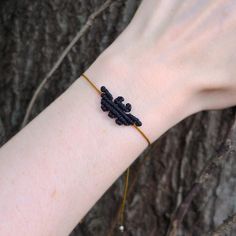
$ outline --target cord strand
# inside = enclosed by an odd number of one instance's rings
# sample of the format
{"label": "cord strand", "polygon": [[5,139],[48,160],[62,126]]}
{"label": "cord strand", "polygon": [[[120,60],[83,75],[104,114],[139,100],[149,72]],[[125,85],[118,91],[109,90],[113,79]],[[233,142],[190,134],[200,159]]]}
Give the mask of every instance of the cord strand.
{"label": "cord strand", "polygon": [[[120,208],[119,209],[119,227],[120,231],[124,232],[124,220],[125,206],[127,199],[128,188],[129,184],[130,168],[131,167],[128,167],[125,173],[125,182],[123,196]],[[102,93],[97,87],[86,75],[82,73],[81,75],[96,91],[100,96]],[[151,143],[149,139],[141,129],[134,124],[132,126],[141,134],[143,138],[147,141],[149,147],[151,144]]]}

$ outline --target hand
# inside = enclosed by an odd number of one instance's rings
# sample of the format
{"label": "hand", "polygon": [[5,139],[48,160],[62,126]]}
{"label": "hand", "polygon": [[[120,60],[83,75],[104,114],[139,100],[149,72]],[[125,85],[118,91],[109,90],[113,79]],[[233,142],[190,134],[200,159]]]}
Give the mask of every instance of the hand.
{"label": "hand", "polygon": [[[147,65],[148,72],[143,72],[146,79],[153,82],[152,88],[159,86],[158,77],[155,68],[158,68],[160,64],[168,71],[172,70],[185,83],[190,83],[194,91],[194,97],[198,110],[209,109],[220,109],[236,105],[236,74],[235,70],[236,64],[236,0],[207,0],[203,3],[195,0],[187,1],[177,1],[169,0],[160,2],[155,0],[144,0],[141,5],[131,23],[128,27],[121,40],[130,37],[130,43],[126,43],[127,54],[131,53],[134,59],[136,54],[137,64]],[[169,82],[174,83],[173,78],[168,77]],[[129,47],[134,43],[134,47]]]}
{"label": "hand", "polygon": [[[143,113],[151,113],[147,119],[148,123],[158,123],[158,116],[162,119],[170,119],[174,116],[176,120],[171,120],[168,125],[170,127],[189,115],[196,112],[207,109],[220,109],[236,105],[236,79],[235,75],[236,59],[236,0],[212,0],[200,1],[192,0],[188,1],[176,0],[156,1],[158,0],[143,0],[140,6],[132,20],[128,26],[105,52],[105,55],[117,55],[113,68],[122,68],[121,71],[114,69],[116,74],[121,74],[125,79],[125,87],[121,88],[123,92],[128,87],[135,96],[139,99],[137,104],[143,104],[142,108]],[[150,104],[151,110],[144,110],[145,104]],[[155,137],[155,131],[150,135]]]}

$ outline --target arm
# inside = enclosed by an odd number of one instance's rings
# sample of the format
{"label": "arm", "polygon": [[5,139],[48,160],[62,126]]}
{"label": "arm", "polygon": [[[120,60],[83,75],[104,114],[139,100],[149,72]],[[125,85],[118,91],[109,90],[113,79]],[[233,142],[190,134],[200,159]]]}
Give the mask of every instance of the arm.
{"label": "arm", "polygon": [[[0,203],[0,234],[5,235],[9,234],[14,235],[16,230],[18,235],[67,235],[73,228],[109,187],[139,155],[148,146],[142,136],[132,127],[117,126],[100,108],[100,97],[83,78],[79,78],[67,90],[6,144],[0,149],[0,184],[1,188]],[[134,83],[133,78],[124,78],[126,70],[113,54],[106,57],[103,53],[86,72],[97,86],[106,85],[114,94],[121,95],[133,105],[133,113],[140,117],[143,123],[142,129],[153,141],[177,121],[177,116],[184,114],[183,110],[177,111],[179,105],[176,101],[159,104],[154,114],[154,105],[143,88],[138,86],[128,86],[129,81]],[[122,71],[121,75],[118,71]]]}
{"label": "arm", "polygon": [[[138,156],[148,146],[142,136],[132,127],[122,127],[115,125],[114,120],[109,119],[100,109],[100,97],[83,78],[79,78],[72,86],[43,111],[20,132],[0,149],[0,184],[1,188],[0,203],[0,234],[5,235],[9,234],[14,235],[16,230],[18,235],[67,235],[73,228],[109,187]],[[121,93],[133,106],[133,111],[144,122],[142,128],[152,140],[158,137],[176,121],[174,114],[167,111],[167,106],[176,109],[178,104],[174,102],[170,104],[160,104],[157,111],[160,115],[155,115],[157,122],[152,122],[153,110],[154,105],[150,102],[145,103],[141,100],[148,101],[148,96],[143,89],[135,86],[127,87],[127,81],[115,71],[123,69],[122,74],[126,71],[115,60],[115,55],[107,59],[102,54],[86,73],[98,86],[105,85],[112,91],[117,94]],[[177,113],[183,114],[182,110]]]}
{"label": "arm", "polygon": [[[111,185],[139,155],[146,147],[146,142],[134,128],[117,126],[100,109],[100,98],[87,82],[79,77],[67,90],[6,144],[0,149],[0,235],[68,235],[80,220]],[[210,83],[204,83],[199,78],[208,78],[207,62],[196,77],[196,72],[199,68],[197,63],[198,55],[193,53],[195,48],[184,46],[185,41],[181,41],[181,37],[173,44],[176,48],[169,48],[169,38],[177,33],[178,25],[169,27],[162,40],[155,43],[154,25],[148,27],[139,23],[138,19],[146,19],[152,9],[146,4],[154,1],[148,0],[143,2],[132,23],[109,48],[104,51],[85,73],[99,87],[104,84],[115,95],[121,95],[133,105],[133,113],[139,117],[143,123],[142,129],[149,138],[154,141],[175,124],[190,115],[205,108],[219,108],[235,104],[235,80],[225,80],[225,76],[218,76],[219,80],[206,80]],[[218,94],[214,86],[217,81],[224,87],[228,86],[232,94],[226,97],[218,107],[217,97],[223,96],[223,91],[219,90]],[[208,43],[207,38],[204,44],[199,42],[199,54],[204,55],[205,50],[200,47]],[[163,7],[163,12],[168,11],[168,7]],[[219,70],[211,78],[215,78]],[[210,92],[213,86],[214,94]],[[212,101],[206,98],[212,96]],[[145,33],[140,35],[140,30]],[[178,45],[182,45],[181,51]]]}

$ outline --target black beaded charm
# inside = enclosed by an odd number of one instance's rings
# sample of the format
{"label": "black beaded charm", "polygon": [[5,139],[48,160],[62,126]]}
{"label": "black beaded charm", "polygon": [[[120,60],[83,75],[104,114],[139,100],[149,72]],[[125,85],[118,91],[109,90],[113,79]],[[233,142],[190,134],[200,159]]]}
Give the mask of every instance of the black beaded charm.
{"label": "black beaded charm", "polygon": [[142,122],[136,117],[129,113],[127,113],[131,111],[132,107],[130,103],[123,104],[124,98],[121,96],[119,96],[113,100],[113,96],[111,94],[106,88],[107,87],[103,86],[101,88],[101,109],[105,112],[109,111],[108,112],[108,116],[111,118],[115,118],[116,120],[115,119],[116,124],[121,125],[125,125],[127,126],[132,125],[141,126]]}

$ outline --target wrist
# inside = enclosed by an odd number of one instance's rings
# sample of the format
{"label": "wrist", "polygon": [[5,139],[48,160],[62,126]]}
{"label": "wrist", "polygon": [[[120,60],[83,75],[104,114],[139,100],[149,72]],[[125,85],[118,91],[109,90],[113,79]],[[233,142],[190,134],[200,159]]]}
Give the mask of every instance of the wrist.
{"label": "wrist", "polygon": [[123,96],[125,99],[124,103],[130,102],[132,106],[132,114],[136,116],[141,120],[143,124],[140,128],[147,136],[152,143],[170,128],[186,117],[195,112],[193,104],[193,93],[190,86],[182,80],[181,80],[179,75],[170,70],[164,65],[160,63],[156,63],[154,71],[152,66],[150,66],[151,60],[149,56],[142,53],[142,62],[137,61],[137,58],[131,59],[134,54],[125,52],[123,54],[119,52],[118,47],[114,50],[111,46],[103,52],[84,73],[92,80],[99,89],[103,85],[107,87],[113,95],[114,97]]}

